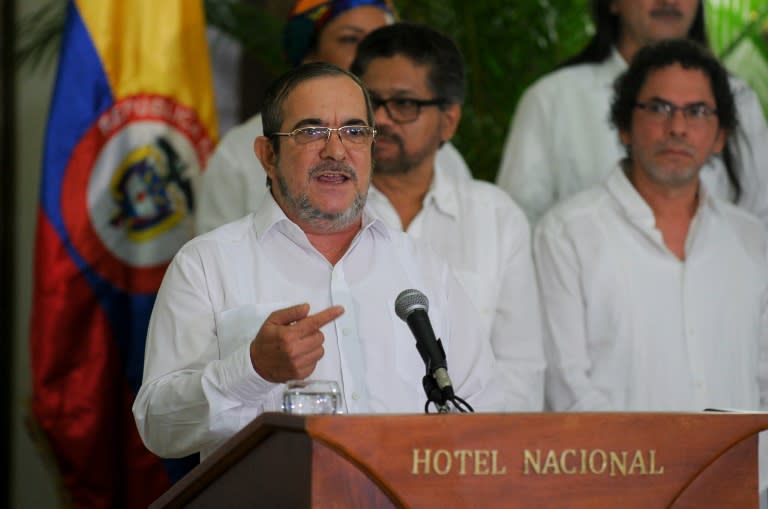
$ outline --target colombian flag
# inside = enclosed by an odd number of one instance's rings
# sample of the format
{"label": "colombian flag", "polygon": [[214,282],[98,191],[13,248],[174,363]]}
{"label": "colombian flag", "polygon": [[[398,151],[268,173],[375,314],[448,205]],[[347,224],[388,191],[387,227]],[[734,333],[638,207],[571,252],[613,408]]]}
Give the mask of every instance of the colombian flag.
{"label": "colombian flag", "polygon": [[35,255],[35,276],[30,345],[33,379],[33,413],[56,459],[68,496],[75,507],[145,507],[171,485],[174,469],[148,452],[140,441],[130,409],[141,380],[146,330],[155,295],[168,262],[182,244],[192,236],[194,201],[193,184],[212,150],[216,134],[215,111],[202,5],[199,0],[78,0],[69,2],[56,83],[50,110],[45,145]]}

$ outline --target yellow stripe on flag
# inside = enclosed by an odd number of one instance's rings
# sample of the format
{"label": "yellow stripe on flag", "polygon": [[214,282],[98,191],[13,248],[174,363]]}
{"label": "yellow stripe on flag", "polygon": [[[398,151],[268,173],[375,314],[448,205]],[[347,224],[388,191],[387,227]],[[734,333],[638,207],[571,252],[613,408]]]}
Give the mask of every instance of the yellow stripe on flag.
{"label": "yellow stripe on flag", "polygon": [[209,55],[206,36],[204,12],[200,0],[76,0],[76,5],[88,29],[97,52],[100,56],[115,99],[143,93],[166,95],[195,110],[212,139],[217,139],[217,124]]}

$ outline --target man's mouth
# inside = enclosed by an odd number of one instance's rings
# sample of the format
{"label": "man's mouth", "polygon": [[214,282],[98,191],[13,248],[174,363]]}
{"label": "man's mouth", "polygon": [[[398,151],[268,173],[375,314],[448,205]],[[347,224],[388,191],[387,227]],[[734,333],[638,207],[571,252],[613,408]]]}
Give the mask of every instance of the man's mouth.
{"label": "man's mouth", "polygon": [[676,8],[672,6],[662,6],[652,10],[650,14],[652,18],[659,19],[672,19],[677,20],[682,18],[682,12]]}
{"label": "man's mouth", "polygon": [[693,157],[692,151],[684,147],[665,147],[659,152],[663,155],[669,156],[689,158]]}
{"label": "man's mouth", "polygon": [[340,164],[333,162],[329,163],[325,162],[317,166],[310,171],[309,178],[316,180],[322,183],[333,184],[341,184],[351,180],[356,180],[357,178],[354,169],[346,165]]}
{"label": "man's mouth", "polygon": [[321,173],[313,177],[323,183],[335,184],[339,184],[348,181],[351,177],[343,173],[332,172],[330,173]]}

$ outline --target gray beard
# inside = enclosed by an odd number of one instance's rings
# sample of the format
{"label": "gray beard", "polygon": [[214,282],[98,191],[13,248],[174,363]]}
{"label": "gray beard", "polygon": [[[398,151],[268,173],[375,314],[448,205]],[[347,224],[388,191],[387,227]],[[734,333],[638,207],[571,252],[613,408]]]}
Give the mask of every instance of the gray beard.
{"label": "gray beard", "polygon": [[288,188],[287,183],[282,174],[278,174],[277,181],[279,192],[286,206],[296,214],[298,220],[309,225],[312,229],[329,233],[341,231],[353,225],[360,217],[366,201],[366,194],[357,193],[352,204],[345,211],[330,213],[318,209],[311,204],[308,195],[304,194],[293,195]]}

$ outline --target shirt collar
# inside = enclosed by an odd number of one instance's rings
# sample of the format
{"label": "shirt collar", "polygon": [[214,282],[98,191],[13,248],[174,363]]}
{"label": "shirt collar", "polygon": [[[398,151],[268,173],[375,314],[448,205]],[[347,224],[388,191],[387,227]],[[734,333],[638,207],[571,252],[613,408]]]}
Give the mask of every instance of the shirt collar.
{"label": "shirt collar", "polygon": [[[422,211],[432,205],[440,212],[455,218],[459,213],[459,206],[458,191],[453,178],[446,169],[442,168],[436,160],[432,179],[428,190],[422,202]],[[387,204],[384,206],[393,207],[387,198],[382,192],[372,185],[369,192],[369,202],[373,204],[379,203],[380,208],[382,203]]]}
{"label": "shirt collar", "polygon": [[[650,228],[655,228],[655,217],[651,208],[634,187],[628,178],[621,163],[609,176],[605,183],[607,190],[615,199],[619,206],[634,223]],[[699,179],[699,197],[696,215],[702,214],[706,206],[716,211],[718,208],[717,201],[707,189],[705,183]]]}
{"label": "shirt collar", "polygon": [[617,71],[615,75],[627,69],[628,68],[628,64],[623,57],[616,46],[611,47],[611,52],[606,62],[607,66],[611,68],[615,71]]}
{"label": "shirt collar", "polygon": [[435,167],[431,184],[423,203],[424,209],[430,204],[434,204],[439,211],[454,218],[458,216],[458,208],[459,202],[457,194],[457,189],[452,178],[445,169],[441,167],[438,161],[435,161]]}
{"label": "shirt collar", "polygon": [[612,95],[614,81],[616,80],[616,77],[626,70],[629,67],[616,47],[613,46],[610,54],[596,69],[595,77],[602,86],[606,86],[610,89]]}
{"label": "shirt collar", "polygon": [[593,81],[593,85],[597,88],[605,90],[609,97],[613,95],[613,86],[617,76],[627,69],[628,66],[614,45],[609,55],[606,59],[598,63],[592,63],[586,64],[590,70],[590,76]]}
{"label": "shirt collar", "polygon": [[[387,238],[389,238],[392,230],[387,226],[385,222],[378,218],[367,201],[363,211],[361,232],[370,228],[372,231],[382,235]],[[370,193],[370,189],[373,189],[372,185],[368,192]]]}
{"label": "shirt collar", "polygon": [[270,189],[268,189],[264,199],[252,215],[252,219],[254,228],[258,237],[261,238],[277,224],[284,222],[292,224],[298,228],[295,224],[290,221],[275,200]]}

